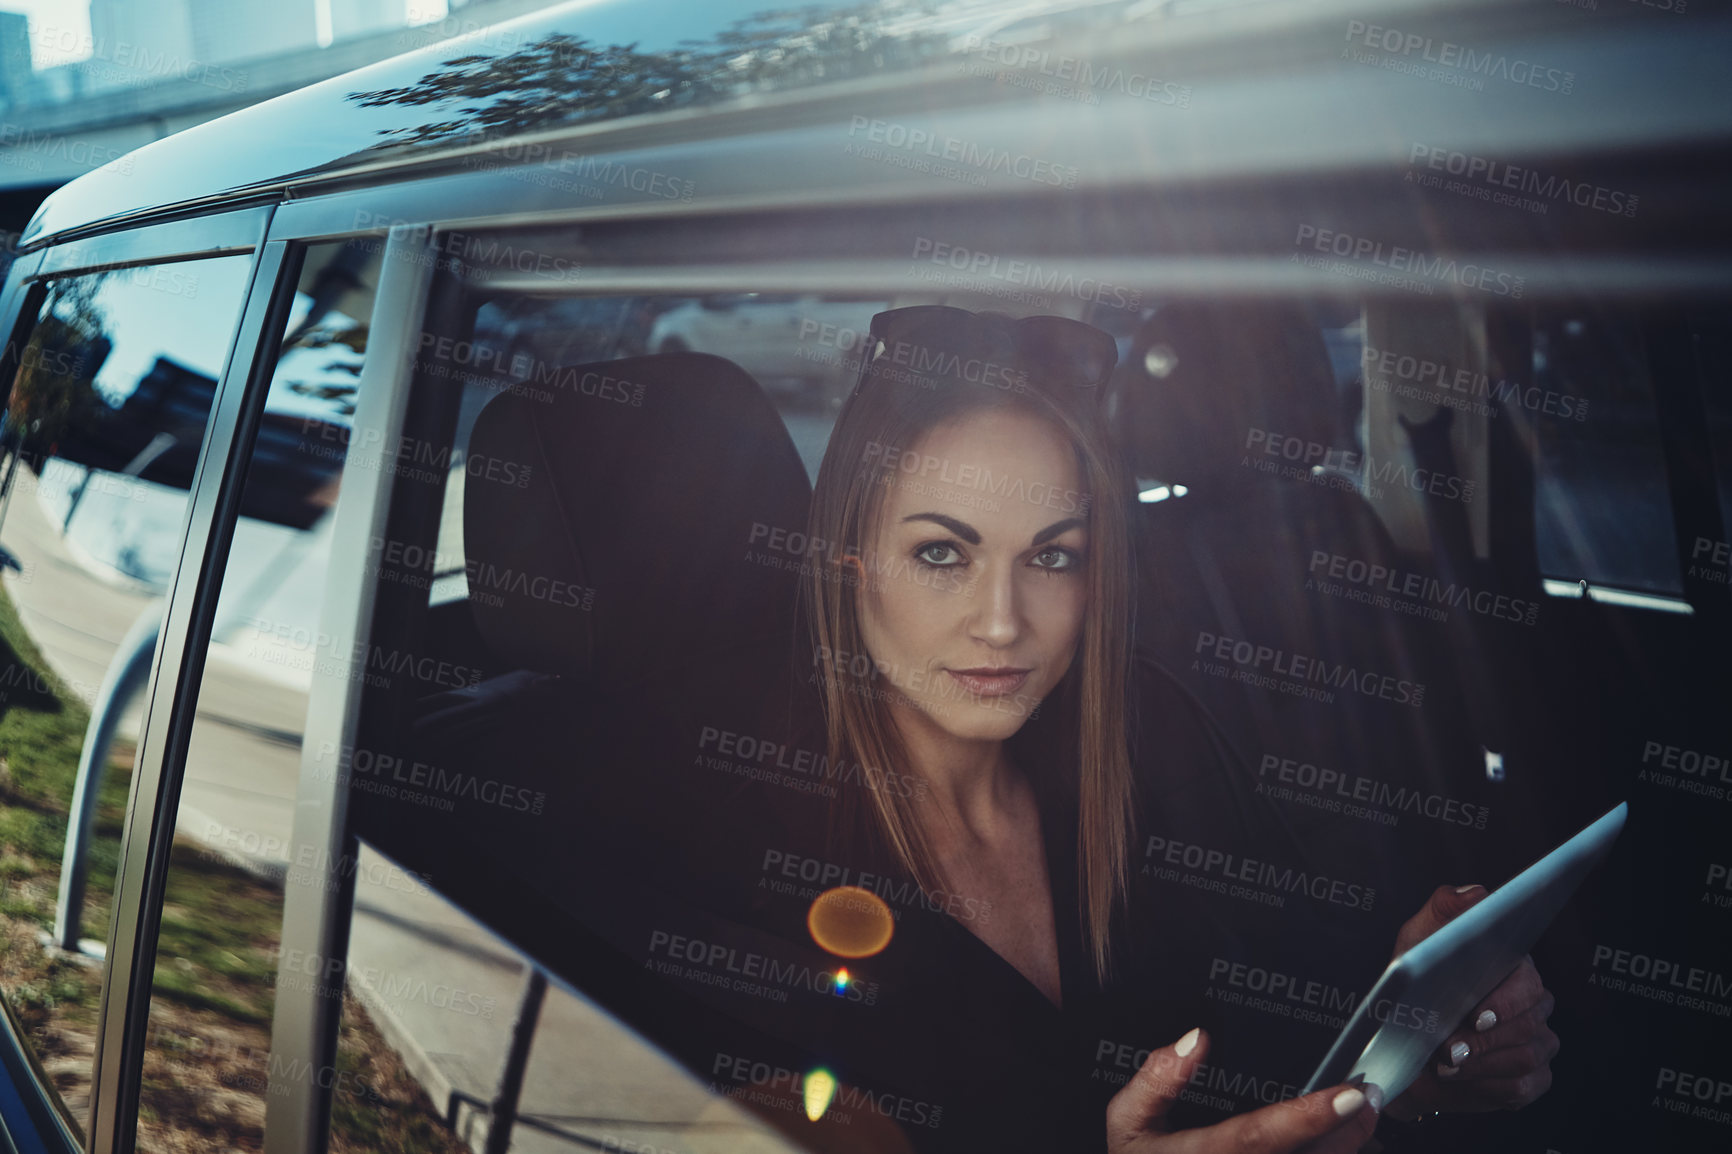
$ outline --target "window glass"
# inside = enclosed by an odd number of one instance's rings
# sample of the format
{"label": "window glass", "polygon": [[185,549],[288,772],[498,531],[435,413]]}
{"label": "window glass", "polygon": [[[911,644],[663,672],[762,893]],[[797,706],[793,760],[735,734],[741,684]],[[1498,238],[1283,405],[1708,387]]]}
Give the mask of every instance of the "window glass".
{"label": "window glass", "polygon": [[[402,1069],[426,1090],[454,1140],[479,1148],[490,1129],[504,1127],[505,1148],[702,1149],[749,1151],[783,1149],[785,1142],[751,1112],[715,1095],[715,1080],[676,1062],[608,1008],[535,960],[514,935],[486,927],[449,894],[469,895],[466,854],[379,872],[360,871],[345,963],[313,980],[335,981],[344,994],[344,1022],[373,1021],[390,1046],[383,1054],[345,1027],[337,1068]],[[466,551],[465,495],[496,498],[544,465],[526,453],[500,455],[473,442],[478,415],[493,398],[511,396],[545,411],[637,410],[676,403],[629,369],[647,355],[709,354],[751,371],[744,383],[763,396],[795,485],[808,485],[849,387],[871,316],[885,303],[787,294],[742,293],[688,298],[495,298],[477,302],[472,341],[423,341],[422,380],[428,390],[450,390],[457,416],[452,463],[439,504],[436,548],[389,538],[373,560],[390,589],[426,588],[438,622],[425,641],[456,675],[455,685],[421,687],[428,708],[501,689],[497,657],[474,637],[471,605],[503,606],[515,591],[527,591],[569,622],[601,612],[595,593],[550,565],[512,565],[496,553]],[[377,856],[374,822],[415,827],[422,819],[504,822],[525,839],[558,838],[559,817],[532,772],[493,761],[440,759],[405,733],[402,744],[338,751],[331,766],[367,815],[359,819],[363,860]],[[333,1098],[332,1142],[345,1147],[358,1133],[445,1148],[387,1094]],[[797,1114],[802,1108],[783,1075],[754,1087],[748,1060],[738,1081],[724,1071],[722,1088],[735,1097],[755,1094]],[[797,518],[764,523],[765,565],[792,535],[804,535]]]}
{"label": "window glass", "polygon": [[102,965],[123,821],[140,721],[139,709],[169,583],[180,552],[189,490],[214,393],[238,318],[252,257],[231,257],[120,269],[51,281],[19,358],[0,439],[5,451],[0,535],[5,594],[0,597],[0,766],[0,868],[4,874],[0,911],[0,986],[71,1118],[86,1124]]}
{"label": "window glass", "polygon": [[1538,442],[1536,485],[1537,541],[1542,572],[1548,577],[1652,593],[1677,594],[1682,591],[1674,538],[1674,527],[1644,333],[1633,314],[1586,306],[1540,312],[1533,330],[1533,382],[1548,404],[1531,414]]}
{"label": "window glass", "polygon": [[[343,960],[297,959],[295,977],[343,1003],[335,1068],[403,1080],[332,1097],[331,1141],[484,1150],[1069,1149],[1098,1135],[1101,1109],[1149,1050],[1202,1023],[1212,1038],[1206,1082],[1174,1108],[1182,1126],[1206,1125],[1294,1094],[1390,954],[1394,931],[1440,884],[1501,880],[1606,808],[1581,789],[1568,816],[1539,804],[1566,739],[1583,765],[1620,739],[1546,713],[1554,686],[1625,692],[1580,668],[1566,615],[1548,616],[1529,506],[1598,524],[1646,490],[1659,459],[1650,401],[1619,431],[1540,428],[1640,387],[1541,357],[1563,324],[1394,292],[1357,299],[1173,296],[1114,307],[1052,299],[1023,313],[1087,318],[1118,360],[1098,392],[1076,389],[1054,403],[1101,406],[1103,441],[1126,469],[1124,551],[1017,555],[1029,565],[1124,564],[1133,576],[1114,626],[1126,643],[1127,752],[1138,791],[1121,972],[1091,986],[1081,944],[1060,938],[1058,1018],[1039,969],[1011,962],[1001,930],[1036,906],[990,871],[921,880],[868,832],[886,807],[930,805],[934,782],[905,753],[832,749],[828,720],[923,694],[927,718],[979,705],[983,727],[1028,703],[973,691],[932,652],[883,650],[883,638],[826,643],[803,615],[826,584],[902,598],[968,639],[988,610],[945,566],[975,549],[965,529],[1032,501],[1061,526],[1068,492],[1038,472],[1044,449],[1021,443],[988,471],[904,427],[856,444],[863,338],[877,312],[948,301],[927,288],[871,300],[779,291],[572,298],[479,274],[421,341],[412,411],[452,432],[449,470],[397,479],[390,526],[369,548],[378,649],[432,658],[441,676],[366,687],[354,746],[315,759],[347,795],[361,861]],[[1080,707],[1062,680],[1002,740],[1036,795],[1055,918],[1079,880],[1068,749]],[[906,554],[879,555],[825,529],[819,468],[923,505]],[[1663,531],[1591,555],[1635,569],[1673,551]],[[1579,959],[1544,962],[1547,980],[1583,998]],[[1302,1011],[1268,994],[1276,978],[1316,993]],[[1542,493],[1529,493],[1523,455],[1538,446]],[[971,306],[1016,315],[984,292]]]}
{"label": "window glass", "polygon": [[138,1119],[140,1148],[225,1151],[261,1148],[269,1078],[294,1079],[270,1062],[270,1026],[278,978],[284,888],[292,863],[289,849],[309,685],[319,664],[336,656],[318,631],[339,475],[346,459],[377,274],[378,244],[333,242],[308,249],[246,470],[239,515],[221,585],[180,793],[155,960]]}

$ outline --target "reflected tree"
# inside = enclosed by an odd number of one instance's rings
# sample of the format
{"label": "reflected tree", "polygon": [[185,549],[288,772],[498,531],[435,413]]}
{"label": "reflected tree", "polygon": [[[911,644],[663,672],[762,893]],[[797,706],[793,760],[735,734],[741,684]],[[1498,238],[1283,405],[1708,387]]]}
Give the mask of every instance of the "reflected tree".
{"label": "reflected tree", "polygon": [[659,110],[701,105],[748,93],[909,68],[947,50],[948,37],[938,32],[911,26],[911,18],[929,15],[933,6],[925,0],[766,10],[734,23],[710,42],[687,41],[669,51],[645,54],[636,44],[599,46],[573,34],[555,33],[506,53],[475,53],[454,57],[412,84],[348,94],[360,107],[422,107],[447,111],[442,118],[380,132],[396,145],[480,139]]}
{"label": "reflected tree", "polygon": [[8,408],[9,440],[28,438],[36,445],[51,449],[69,429],[77,426],[98,411],[109,407],[95,390],[94,379],[112,344],[105,334],[106,318],[96,300],[103,277],[73,277],[54,282],[49,289],[45,310],[20,358]]}

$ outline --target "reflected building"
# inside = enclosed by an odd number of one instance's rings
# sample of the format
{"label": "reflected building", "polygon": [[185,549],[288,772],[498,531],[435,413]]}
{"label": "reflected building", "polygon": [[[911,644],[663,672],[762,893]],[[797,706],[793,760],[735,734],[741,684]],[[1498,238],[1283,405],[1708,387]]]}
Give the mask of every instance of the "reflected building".
{"label": "reflected building", "polygon": [[[315,0],[280,0],[267,4],[234,3],[230,0],[90,0],[92,52],[95,62],[110,61],[146,74],[169,74],[192,63],[216,64],[318,47]],[[349,7],[340,3],[332,9]]]}

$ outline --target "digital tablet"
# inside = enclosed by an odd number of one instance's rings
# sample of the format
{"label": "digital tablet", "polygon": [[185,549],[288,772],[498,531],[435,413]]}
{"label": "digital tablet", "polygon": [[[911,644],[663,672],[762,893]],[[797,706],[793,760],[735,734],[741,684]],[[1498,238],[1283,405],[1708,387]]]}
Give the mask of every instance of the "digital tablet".
{"label": "digital tablet", "polygon": [[1606,854],[1627,820],[1628,802],[1621,803],[1389,964],[1349,1020],[1302,1092],[1309,1093],[1363,1075],[1392,1101],[1421,1074],[1439,1046],[1457,1029],[1463,1018],[1514,970],[1593,866]]}

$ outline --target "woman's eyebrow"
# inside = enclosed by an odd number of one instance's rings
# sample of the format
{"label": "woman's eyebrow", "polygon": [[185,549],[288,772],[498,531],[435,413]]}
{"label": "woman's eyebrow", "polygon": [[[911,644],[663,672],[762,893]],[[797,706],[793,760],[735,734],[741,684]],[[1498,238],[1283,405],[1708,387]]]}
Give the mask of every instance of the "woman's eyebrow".
{"label": "woman's eyebrow", "polygon": [[978,545],[981,540],[979,532],[965,523],[948,516],[934,512],[924,512],[908,515],[902,519],[904,523],[923,520],[932,522],[945,528],[971,545]]}
{"label": "woman's eyebrow", "polygon": [[1065,519],[1055,523],[1036,533],[1031,540],[1032,545],[1039,545],[1063,533],[1071,528],[1086,525],[1086,519],[1079,517]]}

